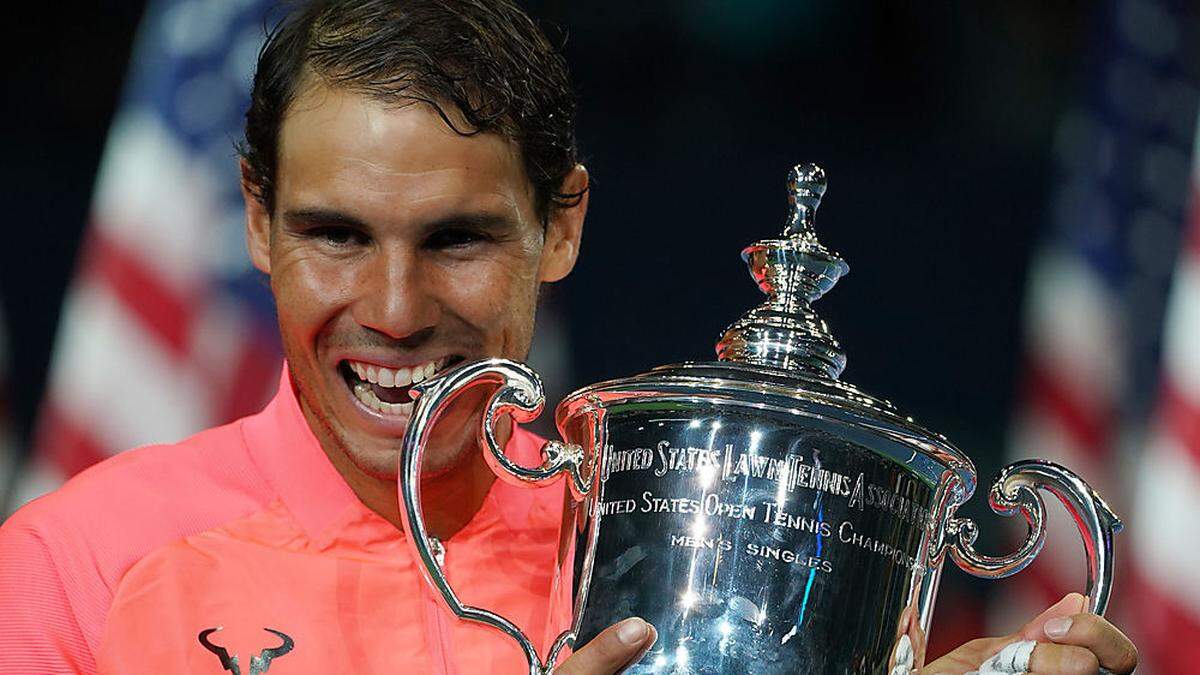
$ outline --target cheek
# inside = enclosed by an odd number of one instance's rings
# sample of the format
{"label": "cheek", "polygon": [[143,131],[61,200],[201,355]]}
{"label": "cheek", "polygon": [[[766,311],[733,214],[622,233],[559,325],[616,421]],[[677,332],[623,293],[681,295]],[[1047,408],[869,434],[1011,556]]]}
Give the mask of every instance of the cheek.
{"label": "cheek", "polygon": [[490,350],[510,357],[526,347],[532,332],[532,324],[537,295],[536,262],[525,260],[513,260],[506,263],[490,263],[486,265],[473,265],[471,270],[458,271],[440,287],[448,291],[445,302],[463,319],[481,331]]}
{"label": "cheek", "polygon": [[288,256],[284,255],[272,261],[271,285],[275,297],[282,332],[293,341],[309,339],[316,334],[349,302],[348,289],[353,288],[352,277],[354,267],[346,265],[335,265],[320,261],[314,257]]}

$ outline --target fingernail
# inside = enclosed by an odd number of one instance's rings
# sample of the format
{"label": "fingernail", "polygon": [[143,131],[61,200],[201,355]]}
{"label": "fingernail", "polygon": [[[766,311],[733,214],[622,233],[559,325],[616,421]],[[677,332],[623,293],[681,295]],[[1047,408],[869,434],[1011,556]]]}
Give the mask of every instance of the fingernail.
{"label": "fingernail", "polygon": [[1058,639],[1064,637],[1068,632],[1073,622],[1072,618],[1068,617],[1058,617],[1048,620],[1044,625],[1044,631],[1047,636],[1054,639]]}
{"label": "fingernail", "polygon": [[631,646],[641,643],[646,637],[648,630],[648,624],[639,618],[631,618],[622,622],[619,627],[617,633],[619,639],[624,643]]}

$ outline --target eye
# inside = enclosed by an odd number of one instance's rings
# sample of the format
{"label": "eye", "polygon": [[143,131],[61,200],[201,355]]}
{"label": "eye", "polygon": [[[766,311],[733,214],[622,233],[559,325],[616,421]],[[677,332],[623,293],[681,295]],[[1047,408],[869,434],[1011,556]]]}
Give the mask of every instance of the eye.
{"label": "eye", "polygon": [[482,242],[490,241],[490,237],[485,233],[465,228],[444,228],[430,234],[425,243],[426,247],[432,249],[447,249],[460,248]]}
{"label": "eye", "polygon": [[368,244],[368,238],[364,233],[351,227],[339,226],[322,226],[310,229],[305,233],[307,237],[338,248],[343,248]]}

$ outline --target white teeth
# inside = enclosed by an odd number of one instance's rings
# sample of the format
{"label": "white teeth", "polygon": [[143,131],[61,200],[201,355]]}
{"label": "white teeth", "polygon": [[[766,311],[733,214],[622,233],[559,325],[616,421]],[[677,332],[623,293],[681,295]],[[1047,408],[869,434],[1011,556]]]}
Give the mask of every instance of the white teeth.
{"label": "white teeth", "polygon": [[354,393],[357,398],[368,407],[372,409],[378,410],[382,402],[373,392],[370,386],[364,383],[360,383],[354,387]]}
{"label": "white teeth", "polygon": [[396,385],[396,371],[382,367],[378,369],[378,378],[377,382],[380,386],[387,387],[392,387]]}
{"label": "white teeth", "polygon": [[407,403],[396,404],[382,403],[382,410],[380,411],[386,414],[393,415],[410,414],[414,405],[412,401]]}
{"label": "white teeth", "polygon": [[[393,388],[406,387],[412,384],[421,382],[430,378],[450,361],[450,356],[433,362],[406,368],[392,369],[351,360],[347,361],[351,369],[360,379],[370,383],[385,387]],[[381,401],[381,405],[390,405]],[[369,401],[363,401],[373,406]]]}
{"label": "white teeth", "polygon": [[413,406],[413,402],[394,404],[385,402],[379,399],[374,393],[369,385],[361,383],[354,388],[354,394],[363,404],[370,408],[386,415],[401,415],[410,414]]}

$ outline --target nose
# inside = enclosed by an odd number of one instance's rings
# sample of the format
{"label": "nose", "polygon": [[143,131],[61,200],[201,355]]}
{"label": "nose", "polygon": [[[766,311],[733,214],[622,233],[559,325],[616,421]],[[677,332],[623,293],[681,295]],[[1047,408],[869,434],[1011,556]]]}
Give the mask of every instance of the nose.
{"label": "nose", "polygon": [[421,273],[420,262],[416,252],[405,250],[379,250],[372,254],[369,262],[362,267],[357,282],[357,298],[352,315],[359,324],[396,340],[414,342],[421,342],[432,333],[440,314],[438,302],[430,287],[430,277]]}

